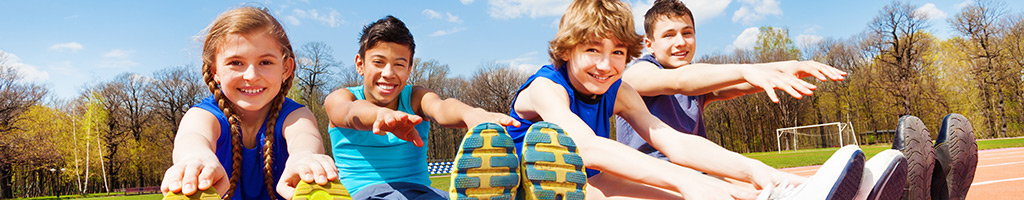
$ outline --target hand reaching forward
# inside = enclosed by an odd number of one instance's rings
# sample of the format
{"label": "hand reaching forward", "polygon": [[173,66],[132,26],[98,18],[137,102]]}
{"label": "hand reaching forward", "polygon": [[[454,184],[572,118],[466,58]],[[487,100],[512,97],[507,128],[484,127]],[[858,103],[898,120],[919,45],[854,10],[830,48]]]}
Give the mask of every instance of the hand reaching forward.
{"label": "hand reaching forward", "polygon": [[423,121],[423,118],[416,115],[411,115],[404,112],[385,109],[381,109],[378,112],[377,117],[373,125],[372,130],[373,133],[379,135],[385,135],[389,132],[393,134],[400,139],[411,142],[418,147],[423,147],[423,142],[417,131],[415,130],[415,126]]}

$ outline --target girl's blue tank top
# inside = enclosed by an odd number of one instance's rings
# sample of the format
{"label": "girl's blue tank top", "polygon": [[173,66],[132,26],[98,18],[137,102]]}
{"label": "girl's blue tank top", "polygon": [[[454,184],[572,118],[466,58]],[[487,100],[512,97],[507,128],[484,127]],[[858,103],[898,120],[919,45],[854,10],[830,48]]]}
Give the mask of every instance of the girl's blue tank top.
{"label": "girl's blue tank top", "polygon": [[[232,199],[271,199],[268,195],[264,175],[264,158],[262,152],[264,145],[264,137],[267,119],[261,127],[257,136],[260,140],[253,149],[242,147],[241,174],[236,184],[236,188]],[[230,133],[230,126],[225,115],[220,109],[212,96],[202,100],[199,104],[192,106],[206,110],[216,116],[220,125],[220,135],[217,140],[215,153],[229,177],[233,173],[232,144]],[[280,178],[289,155],[286,141],[282,133],[282,125],[289,114],[295,110],[304,106],[290,99],[286,98],[278,115],[274,129],[274,142],[271,148],[273,152],[273,162],[272,166],[273,184],[277,184]],[[283,199],[278,196],[272,199]]]}

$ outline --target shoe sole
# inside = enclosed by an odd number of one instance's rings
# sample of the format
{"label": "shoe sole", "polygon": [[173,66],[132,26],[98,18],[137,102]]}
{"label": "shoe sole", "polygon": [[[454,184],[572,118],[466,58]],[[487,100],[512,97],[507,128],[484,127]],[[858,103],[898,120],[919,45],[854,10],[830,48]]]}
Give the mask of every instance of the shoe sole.
{"label": "shoe sole", "polygon": [[220,197],[216,190],[211,186],[208,190],[198,191],[191,195],[185,195],[181,193],[170,193],[163,197],[163,200],[219,200]]}
{"label": "shoe sole", "polygon": [[326,185],[311,184],[300,180],[296,187],[295,192],[292,198],[294,200],[350,200],[352,199],[346,188],[341,183],[337,181],[328,182]]}
{"label": "shoe sole", "polygon": [[865,167],[865,171],[870,171],[870,173],[881,173],[876,177],[871,177],[870,181],[872,185],[870,192],[866,199],[869,200],[893,200],[900,199],[903,194],[903,188],[907,180],[907,161],[903,154],[896,150],[890,149],[882,152],[866,162]]}
{"label": "shoe sole", "polygon": [[839,177],[835,182],[826,199],[835,200],[846,200],[851,199],[857,195],[858,190],[859,190],[865,163],[863,152],[859,148],[849,156],[851,156],[845,164],[844,168]]}
{"label": "shoe sole", "polygon": [[450,181],[449,198],[455,200],[487,199],[494,200],[512,200],[520,181],[519,170],[519,160],[516,154],[513,141],[507,134],[503,126],[492,123],[484,123],[476,126],[464,136],[456,156],[453,173]]}
{"label": "shoe sole", "polygon": [[930,136],[924,124],[919,118],[909,115],[905,115],[899,119],[892,148],[901,151],[907,159],[908,169],[906,185],[903,192],[902,199],[930,199],[930,190],[935,154],[930,140]]}
{"label": "shoe sole", "polygon": [[969,121],[962,115],[953,113],[944,117],[935,146],[936,162],[932,185],[932,194],[934,198],[955,199],[965,199],[974,177],[978,161],[977,148],[977,144],[974,135],[973,128]]}
{"label": "shoe sole", "polygon": [[524,139],[523,150],[523,170],[525,194],[527,198],[547,200],[560,199],[584,199],[587,177],[582,159],[579,154],[575,144],[572,140],[561,128],[554,124],[546,122],[538,122],[531,126]]}

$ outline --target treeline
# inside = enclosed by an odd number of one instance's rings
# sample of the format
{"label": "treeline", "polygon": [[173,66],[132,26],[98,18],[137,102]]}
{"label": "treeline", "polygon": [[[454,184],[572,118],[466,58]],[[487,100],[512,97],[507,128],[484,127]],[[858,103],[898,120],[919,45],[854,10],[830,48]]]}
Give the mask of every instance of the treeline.
{"label": "treeline", "polygon": [[[749,95],[708,105],[705,115],[709,139],[739,153],[774,150],[774,129],[795,126],[833,122],[850,122],[858,132],[894,129],[899,115],[912,114],[922,118],[934,134],[943,115],[954,112],[963,114],[971,119],[978,138],[992,138],[1024,135],[1024,108],[1020,105],[1024,92],[1024,15],[1009,13],[1001,2],[980,0],[964,8],[947,21],[956,32],[951,39],[938,39],[931,34],[927,17],[915,12],[917,6],[895,1],[883,8],[862,33],[843,39],[829,38],[812,45],[799,47],[791,40],[787,28],[762,27],[756,48],[725,53],[714,53],[697,59],[702,63],[750,63],[812,59],[851,73],[844,82],[822,82],[806,79],[819,86],[814,95],[799,100],[784,96],[779,104],[770,102],[764,94]],[[201,79],[200,66],[173,66],[146,75],[126,73],[104,82],[86,84],[75,99],[56,99],[48,96],[49,89],[39,84],[24,81],[13,67],[7,64],[5,55],[0,55],[0,198],[26,197],[60,194],[82,194],[117,191],[123,188],[158,186],[165,169],[171,165],[171,151],[179,121],[186,110],[211,94]],[[482,63],[469,77],[453,76],[447,64],[415,58],[408,83],[432,89],[444,98],[455,98],[474,106],[495,112],[508,113],[514,92],[530,73],[496,62]],[[362,80],[353,67],[336,60],[332,48],[324,42],[312,42],[296,47],[298,69],[289,97],[311,109],[317,117],[325,148],[329,149],[328,122],[322,106],[324,97],[332,90],[361,84]],[[433,161],[450,161],[465,129],[442,128],[434,123],[431,128],[429,158]],[[883,136],[865,142],[886,142]]]}
{"label": "treeline", "polygon": [[1021,103],[1024,96],[1024,14],[1009,12],[1002,1],[979,0],[961,10],[946,21],[954,31],[950,39],[939,39],[932,35],[928,17],[916,11],[918,6],[902,2],[893,2],[882,9],[863,32],[844,39],[830,38],[809,46],[798,47],[791,41],[787,28],[761,27],[761,33],[753,50],[722,53],[702,57],[695,62],[712,63],[751,63],[806,59],[812,59],[849,72],[847,80],[839,82],[820,82],[811,78],[804,79],[819,86],[814,95],[798,100],[788,96],[775,105],[763,94],[749,95],[727,101],[711,103],[705,113],[709,138],[727,148],[738,152],[753,152],[775,150],[775,129],[780,128],[835,122],[850,122],[861,138],[861,143],[890,142],[892,135],[867,133],[877,130],[894,130],[900,116],[909,114],[920,117],[926,124],[934,139],[943,116],[949,113],[961,113],[971,120],[976,136],[980,138],[998,138],[1024,135],[1024,108]]}

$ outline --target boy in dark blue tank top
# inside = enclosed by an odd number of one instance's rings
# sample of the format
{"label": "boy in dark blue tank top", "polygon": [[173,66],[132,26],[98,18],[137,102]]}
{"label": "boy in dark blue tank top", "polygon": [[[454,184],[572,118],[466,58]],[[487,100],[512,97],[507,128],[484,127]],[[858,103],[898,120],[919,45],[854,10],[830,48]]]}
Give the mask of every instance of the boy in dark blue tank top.
{"label": "boy in dark blue tank top", "polygon": [[[644,22],[645,32],[644,43],[650,54],[641,57],[625,71],[622,79],[634,87],[641,96],[651,113],[678,131],[706,137],[705,125],[703,119],[704,108],[710,102],[729,99],[748,94],[764,91],[774,102],[779,102],[774,89],[783,90],[798,100],[805,95],[810,95],[816,87],[799,79],[808,76],[814,76],[823,82],[829,79],[837,81],[842,80],[846,73],[832,67],[813,61],[796,62],[792,61],[744,65],[738,64],[713,65],[705,64],[691,64],[696,49],[695,30],[690,10],[681,2],[674,0],[662,0],[655,2],[651,9],[646,12]],[[650,155],[668,161],[667,156],[656,150],[636,133],[631,126],[620,118],[616,119],[617,140]]]}

